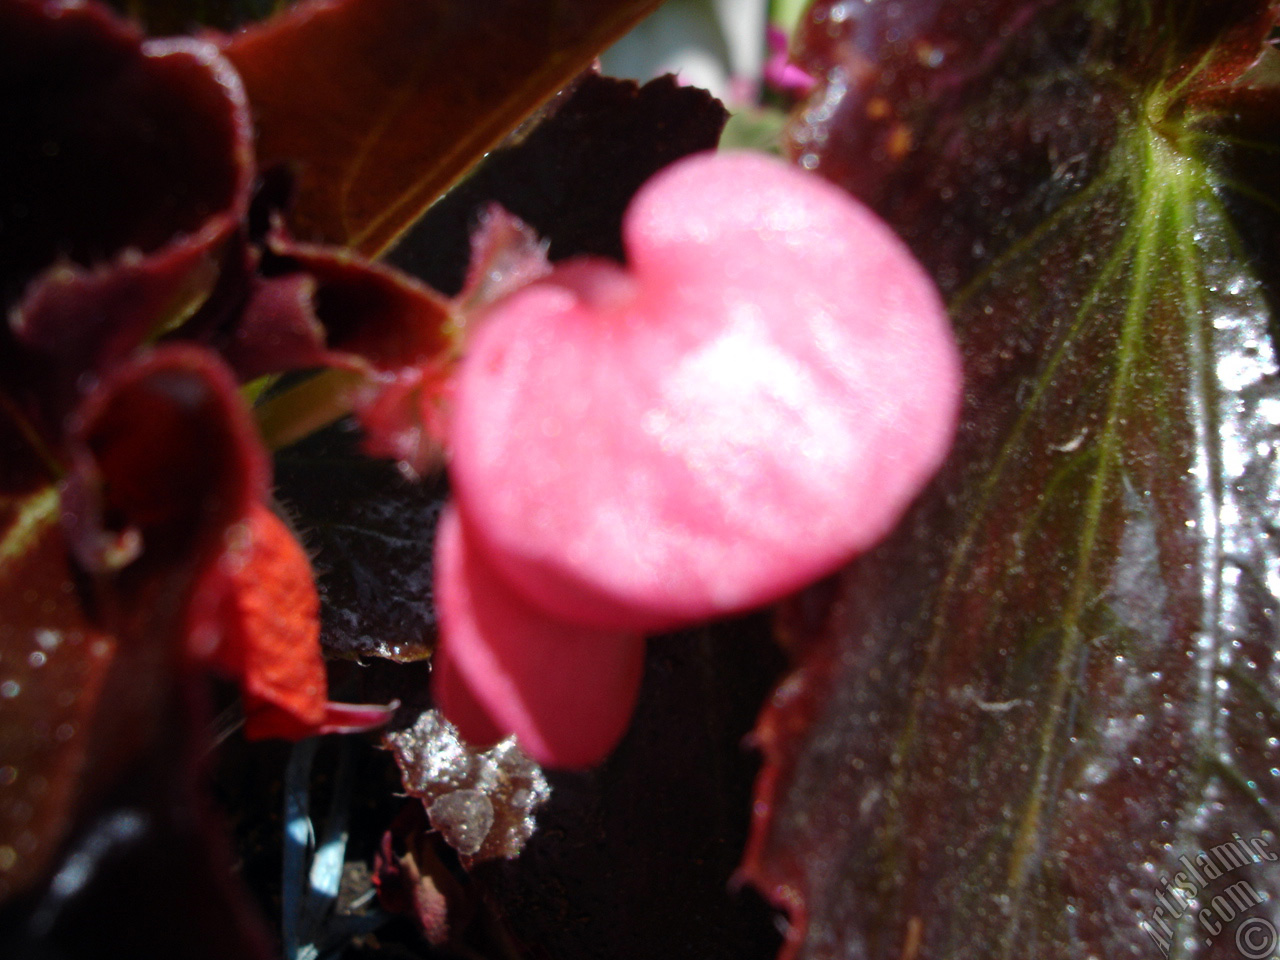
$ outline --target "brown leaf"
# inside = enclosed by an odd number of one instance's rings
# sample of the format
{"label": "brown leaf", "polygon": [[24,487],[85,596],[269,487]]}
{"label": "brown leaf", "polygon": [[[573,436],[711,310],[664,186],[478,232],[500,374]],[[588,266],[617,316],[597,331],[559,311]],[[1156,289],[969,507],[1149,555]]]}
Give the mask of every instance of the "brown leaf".
{"label": "brown leaf", "polygon": [[298,173],[299,197],[291,225],[300,239],[350,245],[366,255],[377,255],[441,193],[539,104],[581,71],[608,42],[658,5],[658,0],[561,0],[557,3],[499,0],[480,7],[441,0],[338,0],[308,3],[236,35],[223,47],[244,78],[258,127],[261,164],[289,163]]}

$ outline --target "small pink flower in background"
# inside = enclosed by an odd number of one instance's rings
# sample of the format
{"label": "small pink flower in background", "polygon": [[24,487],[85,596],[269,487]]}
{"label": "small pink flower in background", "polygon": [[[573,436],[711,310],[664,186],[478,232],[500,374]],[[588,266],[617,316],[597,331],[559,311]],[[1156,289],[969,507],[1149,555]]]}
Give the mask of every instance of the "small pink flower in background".
{"label": "small pink flower in background", "polygon": [[765,32],[769,54],[763,68],[763,78],[767,85],[781,92],[799,96],[807,94],[817,83],[816,79],[789,59],[789,39],[785,30],[774,24],[770,24]]}
{"label": "small pink flower in background", "polygon": [[789,37],[802,13],[804,3],[757,0],[670,0],[600,57],[607,74],[647,79],[671,72],[681,83],[701,87],[718,96],[733,112],[758,110],[766,88],[789,97],[803,97],[817,84],[815,79],[788,59]]}
{"label": "small pink flower in background", "polygon": [[640,680],[644,635],[766,605],[831,572],[884,537],[943,459],[954,432],[960,392],[960,364],[944,309],[930,280],[888,228],[840,189],[761,154],[702,154],[674,164],[651,180],[634,199],[623,226],[628,266],[596,259],[573,260],[495,304],[479,328],[457,377],[450,428],[453,505],[440,527],[436,570],[443,651],[435,689],[443,711],[475,740],[512,732],[536,759],[555,766],[587,766],[605,756],[625,730]]}

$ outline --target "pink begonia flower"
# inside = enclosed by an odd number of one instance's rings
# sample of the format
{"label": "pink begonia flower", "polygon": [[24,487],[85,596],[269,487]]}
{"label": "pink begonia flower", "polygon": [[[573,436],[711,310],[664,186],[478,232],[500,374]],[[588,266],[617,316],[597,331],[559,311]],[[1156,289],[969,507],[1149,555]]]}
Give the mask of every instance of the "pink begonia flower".
{"label": "pink begonia flower", "polygon": [[456,379],[450,425],[452,505],[437,540],[436,589],[444,661],[434,683],[439,704],[467,737],[513,732],[534,758],[553,766],[585,766],[601,759],[623,734],[640,682],[643,635],[763,606],[836,569],[885,536],[944,458],[954,432],[961,388],[960,363],[944,308],[928,276],[889,228],[840,189],[762,154],[730,153],[688,157],[658,174],[636,195],[623,222],[627,267],[591,257],[572,261],[496,303],[477,332]]}

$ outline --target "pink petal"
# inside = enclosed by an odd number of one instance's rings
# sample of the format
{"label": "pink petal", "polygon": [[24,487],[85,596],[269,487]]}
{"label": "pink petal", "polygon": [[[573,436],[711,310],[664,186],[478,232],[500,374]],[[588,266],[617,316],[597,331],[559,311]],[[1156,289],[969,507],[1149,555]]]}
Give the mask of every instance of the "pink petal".
{"label": "pink petal", "polygon": [[324,718],[318,730],[319,734],[350,733],[361,733],[377,729],[390,722],[400,705],[399,700],[394,700],[387,704],[356,704],[332,702],[326,702]]}
{"label": "pink petal", "polygon": [[505,732],[497,727],[489,713],[480,702],[466,679],[456,666],[447,644],[440,643],[432,656],[432,694],[436,707],[453,725],[464,740],[475,749],[487,749],[504,738]]}
{"label": "pink petal", "polygon": [[928,277],[887,227],[843,192],[811,175],[757,154],[704,154],[678,162],[651,180],[634,200],[623,225],[630,269],[593,259],[571,263],[497,304],[477,333],[457,382],[451,433],[451,476],[470,539],[521,593],[563,618],[604,628],[650,631],[763,605],[838,567],[885,536],[939,464],[951,442],[960,396],[960,365],[945,311]]}
{"label": "pink petal", "polygon": [[498,729],[515,734],[524,750],[539,762],[556,767],[584,767],[598,762],[615,746],[625,730],[638,693],[643,665],[644,639],[633,633],[598,630],[559,621],[525,601],[485,564],[477,551],[470,549],[457,513],[451,508],[442,516],[436,542],[436,600],[447,667],[435,686],[442,712],[465,733],[478,727],[468,697],[485,709]]}

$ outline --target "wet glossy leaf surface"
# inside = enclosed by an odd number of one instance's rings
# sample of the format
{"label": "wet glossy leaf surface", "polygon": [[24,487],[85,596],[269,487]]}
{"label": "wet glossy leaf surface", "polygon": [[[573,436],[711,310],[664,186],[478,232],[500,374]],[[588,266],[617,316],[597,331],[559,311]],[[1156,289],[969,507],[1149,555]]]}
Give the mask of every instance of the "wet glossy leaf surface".
{"label": "wet glossy leaf surface", "polygon": [[299,196],[291,223],[299,239],[347,244],[368,255],[380,252],[435,199],[525,116],[588,65],[599,50],[657,4],[657,0],[574,0],[550,4],[511,0],[487,4],[482,10],[444,0],[340,0],[302,5],[265,25],[238,33],[225,49],[245,80],[257,125],[260,164],[288,164],[298,176]]}
{"label": "wet glossy leaf surface", "polygon": [[[747,868],[766,892],[794,909],[793,957],[1140,957],[1174,946],[1185,956],[1240,956],[1244,907],[1213,914],[1214,898],[1239,879],[1274,899],[1280,870],[1261,857],[1198,883],[1181,862],[1240,837],[1278,846],[1277,628],[1280,557],[1274,536],[1280,403],[1270,290],[1277,222],[1274,165],[1280,142],[1280,101],[1272,90],[1233,87],[1273,23],[1264,3],[997,3],[979,19],[972,4],[936,0],[909,5],[887,2],[818,4],[806,30],[807,68],[829,79],[791,132],[799,159],[869,200],[904,234],[947,292],[966,360],[967,398],[960,439],[944,472],[896,536],[840,577],[833,595],[793,608],[788,631],[807,646],[803,668],[781,691],[759,727],[770,760]],[[1200,897],[1193,909],[1167,892],[1163,878]],[[1278,919],[1259,899],[1249,917]]]}
{"label": "wet glossy leaf surface", "polygon": [[92,627],[81,613],[59,528],[56,493],[51,487],[26,499],[9,501],[0,508],[4,532],[0,542],[0,602],[7,613],[0,629],[0,754],[0,867],[0,896],[8,897],[38,879],[63,840],[76,802],[75,784],[86,762],[85,726],[94,715],[105,674],[113,659],[115,639]]}
{"label": "wet glossy leaf surface", "polygon": [[[126,359],[161,328],[184,320],[209,292],[218,257],[248,198],[248,118],[234,78],[210,45],[150,43],[97,7],[13,2],[0,6],[0,111],[10,135],[0,146],[0,293],[8,321],[0,330],[0,591],[4,613],[0,641],[0,939],[13,954],[100,956],[106,951],[262,955],[266,940],[229,881],[228,850],[198,791],[200,686],[181,644],[200,614],[192,599],[248,491],[265,480],[244,420],[226,416],[240,401],[214,356],[192,348],[151,353],[132,367]],[[117,908],[121,877],[132,877],[136,896],[154,912],[141,922]]]}

